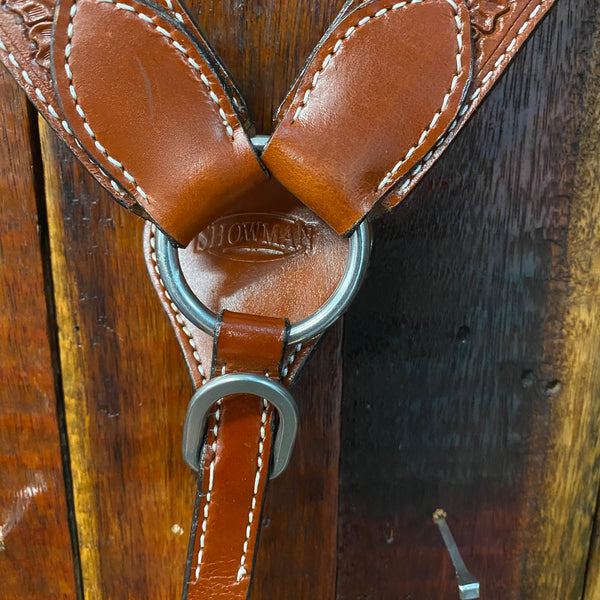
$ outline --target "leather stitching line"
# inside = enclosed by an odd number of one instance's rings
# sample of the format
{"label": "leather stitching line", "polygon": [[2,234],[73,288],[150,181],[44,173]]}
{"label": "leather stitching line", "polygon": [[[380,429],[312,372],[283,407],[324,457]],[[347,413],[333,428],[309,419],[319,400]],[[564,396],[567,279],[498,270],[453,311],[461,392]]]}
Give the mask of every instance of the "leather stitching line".
{"label": "leather stitching line", "polygon": [[120,169],[125,177],[135,188],[142,198],[148,201],[148,196],[130,173],[125,168],[122,163],[111,156],[103,145],[98,141],[94,132],[88,122],[85,114],[79,103],[78,98],[73,82],[73,75],[69,63],[69,59],[71,51],[71,46],[74,29],[73,21],[77,11],[77,4],[75,0],[70,10],[70,16],[67,30],[68,40],[64,53],[65,58],[64,67],[66,73],[69,80],[69,92],[75,104],[75,108],[83,122],[84,128],[88,134],[94,141],[95,146],[107,159],[112,165]]}
{"label": "leather stitching line", "polygon": [[282,370],[282,378],[284,378],[288,375],[289,369],[289,367],[293,364],[296,357],[296,355],[302,348],[302,344],[300,343],[296,345],[296,346],[286,362],[285,365]]}
{"label": "leather stitching line", "polygon": [[475,90],[469,99],[469,103],[465,104],[459,112],[457,116],[450,125],[443,136],[438,139],[434,146],[415,166],[409,176],[395,194],[397,196],[401,194],[410,186],[414,179],[422,169],[424,165],[432,156],[436,149],[440,147],[447,139],[452,131],[456,128],[459,119],[466,114],[480,94],[483,89],[487,86],[491,79],[501,68],[515,46],[532,24],[532,22],[547,0],[540,0],[539,4],[534,8],[527,19],[519,29],[516,35],[511,41],[504,52],[496,59],[493,69],[483,78],[481,83]]}
{"label": "leather stitching line", "polygon": [[206,384],[206,375],[201,362],[200,357],[197,351],[196,344],[189,329],[186,325],[183,316],[176,305],[172,300],[167,290],[158,267],[157,259],[155,249],[156,245],[155,238],[155,226],[152,224],[151,229],[150,243],[151,249],[151,259],[153,263],[153,267],[158,277],[160,284],[174,314],[176,320],[184,334],[187,336],[189,343],[193,351],[193,356],[196,361],[198,370],[201,377],[201,385]]}
{"label": "leather stitching line", "polygon": [[[456,55],[457,69],[453,76],[451,84],[449,89],[445,95],[441,106],[434,115],[430,123],[422,132],[417,142],[412,146],[401,160],[399,160],[380,182],[377,187],[377,192],[393,181],[393,178],[401,167],[406,163],[418,148],[424,144],[430,132],[438,122],[443,113],[447,110],[451,95],[455,92],[458,80],[463,71],[462,62],[462,55],[464,50],[463,35],[463,30],[464,26],[459,16],[457,5],[451,0],[445,0],[453,9],[455,14],[454,18],[457,26],[457,35],[458,51]],[[416,2],[422,0],[412,0]]]}
{"label": "leather stitching line", "polygon": [[183,17],[180,13],[175,11],[172,2],[172,0],[165,0],[168,8],[171,13],[182,23],[184,23]]}
{"label": "leather stitching line", "polygon": [[[263,462],[264,445],[266,434],[267,409],[268,405],[267,401],[263,399],[263,409],[261,415],[261,422],[260,433],[259,450],[257,460],[257,468],[254,483],[253,492],[246,530],[245,539],[243,545],[243,550],[237,575],[237,582],[240,582],[247,573],[245,566],[246,558],[248,551],[248,545],[251,534],[252,525],[254,520],[254,514],[257,504],[257,498],[260,481]],[[266,375],[268,376],[268,371]]]}
{"label": "leather stitching line", "polygon": [[[67,30],[68,42],[65,48],[65,61],[64,66],[69,82],[69,92],[75,103],[76,110],[83,121],[85,130],[94,141],[95,147],[105,156],[109,163],[121,170],[124,176],[134,187],[143,199],[149,201],[148,196],[135,179],[126,169],[121,162],[111,156],[105,147],[100,143],[88,122],[84,111],[79,103],[76,91],[73,82],[73,75],[69,63],[72,39],[74,32],[74,20],[77,10],[76,0],[70,10],[70,17]],[[218,97],[212,89],[209,81],[202,72],[198,63],[191,57],[183,46],[174,40],[169,32],[156,24],[146,15],[137,11],[133,6],[111,0],[97,0],[113,5],[119,9],[135,13],[140,19],[154,27],[158,32],[169,40],[174,47],[186,57],[188,62],[195,70],[199,72],[201,81],[208,90],[210,98],[217,106],[225,128],[231,140],[234,136],[233,130],[227,120],[227,116],[222,108]],[[63,120],[62,124],[66,131],[75,137],[67,123]],[[115,190],[119,191],[116,183],[111,180],[111,184]]]}
{"label": "leather stitching line", "polygon": [[[211,500],[211,496],[214,485],[214,473],[217,447],[218,429],[220,420],[221,400],[217,401],[217,408],[215,412],[215,423],[212,430],[214,437],[211,445],[212,455],[209,467],[209,478],[208,489],[205,498],[205,502],[203,514],[203,520],[201,525],[200,546],[197,558],[197,565],[195,571],[196,582],[199,578],[200,574],[200,566],[202,561],[202,557],[205,545],[205,536],[206,536],[209,507]],[[225,365],[223,365],[222,374],[225,374]]]}
{"label": "leather stitching line", "polygon": [[[425,0],[409,0],[394,4],[390,7],[381,9],[372,15],[364,17],[346,31],[344,35],[339,38],[334,45],[332,50],[326,55],[321,66],[315,73],[311,85],[306,91],[303,99],[297,109],[291,122],[292,124],[296,122],[302,111],[306,106],[312,92],[315,88],[321,73],[323,73],[329,64],[333,56],[341,49],[343,42],[347,39],[359,28],[365,25],[369,22],[390,12],[398,10],[412,4],[422,3]],[[455,3],[451,0],[444,0],[453,7],[456,15],[458,15],[458,9]],[[459,39],[459,43],[460,53],[462,53],[462,39]],[[458,70],[460,74],[461,67],[458,62]],[[459,33],[462,25],[458,20],[459,26]]]}
{"label": "leather stitching line", "polygon": [[211,99],[218,108],[220,117],[230,139],[234,140],[234,134],[233,129],[229,123],[226,114],[221,106],[219,98],[212,89],[210,82],[202,71],[200,66],[188,53],[185,47],[173,39],[171,34],[164,28],[155,24],[149,16],[136,10],[133,6],[113,0],[97,0],[101,2],[112,4],[118,9],[136,14],[141,20],[155,28],[160,34],[167,38],[172,45],[181,53],[185,56],[187,61],[200,75],[200,79],[208,91]]}
{"label": "leather stitching line", "polygon": [[[35,85],[27,71],[23,69],[14,56],[8,49],[0,37],[0,49],[7,53],[10,63],[19,70],[21,75],[25,82],[33,91],[38,100],[48,112],[49,116],[58,121],[67,135],[71,136],[79,148],[83,150],[79,141],[70,128],[66,120],[61,120],[60,116],[54,107],[47,101],[40,88]],[[100,167],[98,167],[100,172],[110,183],[114,190],[121,198],[124,194],[115,181]]]}

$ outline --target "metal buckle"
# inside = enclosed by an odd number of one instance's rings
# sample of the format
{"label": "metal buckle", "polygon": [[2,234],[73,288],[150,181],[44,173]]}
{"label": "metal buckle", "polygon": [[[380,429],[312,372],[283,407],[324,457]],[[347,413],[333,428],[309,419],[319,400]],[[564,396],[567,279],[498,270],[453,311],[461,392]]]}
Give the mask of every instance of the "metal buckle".
{"label": "metal buckle", "polygon": [[[367,269],[371,246],[371,229],[367,222],[363,221],[354,232],[350,239],[348,258],[344,272],[334,292],[317,311],[304,319],[291,325],[288,343],[293,344],[303,343],[318,336],[336,321],[348,307],[359,289]],[[179,260],[178,251],[163,233],[156,230],[156,253],[158,267],[166,289],[178,309],[196,326],[209,335],[214,335],[219,316],[201,302],[191,290],[182,272]]]}
{"label": "metal buckle", "polygon": [[274,457],[270,478],[275,478],[284,471],[289,461],[294,444],[298,427],[298,409],[290,391],[280,383],[265,376],[245,373],[232,373],[215,377],[199,388],[194,394],[189,404],[184,425],[182,448],[185,461],[193,469],[198,471],[200,452],[203,441],[203,435],[209,411],[212,405],[220,399],[231,394],[248,394],[260,397],[274,405],[278,411],[280,419],[273,443]]}

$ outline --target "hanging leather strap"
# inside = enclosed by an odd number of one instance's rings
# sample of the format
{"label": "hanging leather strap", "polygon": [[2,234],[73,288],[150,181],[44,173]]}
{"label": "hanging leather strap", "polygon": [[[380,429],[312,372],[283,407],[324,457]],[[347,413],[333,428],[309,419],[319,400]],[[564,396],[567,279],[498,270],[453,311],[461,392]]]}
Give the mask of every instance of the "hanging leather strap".
{"label": "hanging leather strap", "polygon": [[[217,403],[209,419],[192,526],[183,597],[189,600],[245,600],[249,589],[264,495],[268,477],[273,429],[273,408],[262,398],[240,394],[226,397]],[[225,311],[216,339],[212,376],[236,372],[252,373],[279,379],[289,325],[285,320],[239,314]]]}
{"label": "hanging leather strap", "polygon": [[203,49],[177,19],[153,5],[138,0],[62,0],[57,9],[52,48],[55,90],[69,128],[92,159],[140,204],[156,223],[183,246],[266,175],[255,155],[231,98]]}

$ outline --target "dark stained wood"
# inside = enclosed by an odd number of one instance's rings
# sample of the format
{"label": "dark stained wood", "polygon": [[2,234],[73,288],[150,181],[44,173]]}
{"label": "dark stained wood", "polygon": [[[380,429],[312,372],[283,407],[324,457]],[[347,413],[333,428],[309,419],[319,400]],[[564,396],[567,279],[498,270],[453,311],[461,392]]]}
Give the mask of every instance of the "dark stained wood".
{"label": "dark stained wood", "polygon": [[[131,598],[177,599],[182,582],[195,479],[182,463],[180,446],[183,420],[192,389],[182,357],[146,275],[141,252],[141,222],[117,206],[97,186],[47,127],[43,127],[42,141],[61,360],[73,476],[73,486],[85,598]],[[302,440],[285,478],[272,482],[265,512],[266,527],[260,543],[254,597],[307,599],[332,597],[334,587],[339,443],[340,373],[335,369],[339,362],[339,328],[323,342],[318,354],[324,358],[308,370],[297,392],[303,413]],[[205,8],[198,19],[239,82],[264,132],[273,109],[342,2],[331,0],[310,11],[300,2],[193,4]],[[241,47],[246,58],[238,58]]]}
{"label": "dark stained wood", "polygon": [[258,133],[270,133],[272,117],[315,45],[344,4],[344,0],[321,0],[308,2],[300,0],[292,0],[285,2],[278,0],[196,0],[188,3],[201,28],[233,76],[247,102],[252,117],[256,124]]}
{"label": "dark stained wood", "polygon": [[[338,600],[456,599],[458,595],[452,568],[430,514],[442,506],[466,560],[482,583],[482,598],[544,600],[582,598],[592,526],[600,479],[600,199],[598,4],[581,0],[559,0],[465,129],[404,205],[378,225],[370,277],[346,321],[345,347],[338,589]],[[588,570],[597,583],[599,565],[597,552]],[[600,593],[596,583],[586,597],[597,599]]]}
{"label": "dark stained wood", "polygon": [[0,362],[0,519],[0,598],[25,598],[29,600],[72,599],[76,597],[72,552],[68,526],[52,360],[50,348],[39,232],[37,228],[37,210],[29,135],[30,129],[26,100],[6,71],[0,70],[0,118],[1,124],[0,157]]}

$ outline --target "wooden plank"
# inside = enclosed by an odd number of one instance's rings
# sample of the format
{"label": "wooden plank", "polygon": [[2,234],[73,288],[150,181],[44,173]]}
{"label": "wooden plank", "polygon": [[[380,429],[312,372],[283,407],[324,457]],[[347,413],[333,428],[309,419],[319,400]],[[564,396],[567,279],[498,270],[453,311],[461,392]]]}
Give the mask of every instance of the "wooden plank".
{"label": "wooden plank", "polygon": [[53,367],[49,339],[48,318],[45,301],[40,236],[38,229],[33,155],[30,145],[31,126],[25,97],[5,70],[0,69],[0,114],[2,137],[0,147],[0,297],[0,448],[0,598],[11,599],[46,600],[50,598],[75,599],[76,592],[65,494]]}
{"label": "wooden plank", "polygon": [[447,510],[451,527],[469,566],[482,582],[482,598],[581,598],[600,476],[600,261],[600,186],[598,97],[598,5],[580,0],[559,0],[452,147],[399,210],[378,225],[370,277],[347,320],[345,349],[338,599],[457,598],[456,580],[430,513],[440,506]]}
{"label": "wooden plank", "polygon": [[67,424],[71,454],[75,506],[85,595],[87,599],[124,597],[125,590],[136,590],[138,597],[173,598],[179,593],[181,565],[186,551],[190,500],[193,496],[194,478],[180,464],[181,423],[192,388],[177,346],[148,281],[141,254],[141,225],[105,195],[46,126],[41,136],[45,166],[51,246]]}
{"label": "wooden plank", "polygon": [[[60,348],[85,599],[121,598],[131,593],[137,598],[174,599],[180,591],[187,544],[195,478],[181,461],[180,442],[185,411],[192,389],[182,357],[148,281],[141,253],[141,222],[126,213],[101,192],[47,127],[41,128]],[[340,378],[323,379],[339,361],[340,329],[323,342],[314,374],[307,373],[297,394],[303,405],[303,440],[295,451],[310,467],[301,469],[298,457],[285,475],[293,486],[271,485],[265,515],[266,527],[258,553],[259,572],[254,588],[257,598],[285,597],[300,600],[331,596],[335,569]],[[277,3],[267,10],[255,3],[224,2],[200,14],[200,24],[232,70],[258,119],[258,129],[265,132],[271,112],[341,3],[333,0],[320,3],[316,10],[307,11],[302,2]],[[317,474],[320,478],[319,502],[308,503],[297,511],[298,499],[290,490],[304,491],[314,485]],[[296,532],[303,527],[303,545],[299,544]],[[290,563],[295,565],[295,577],[290,577]]]}
{"label": "wooden plank", "polygon": [[584,600],[596,600],[600,599],[600,514],[597,503],[596,510],[596,516],[591,543],[586,575]]}

